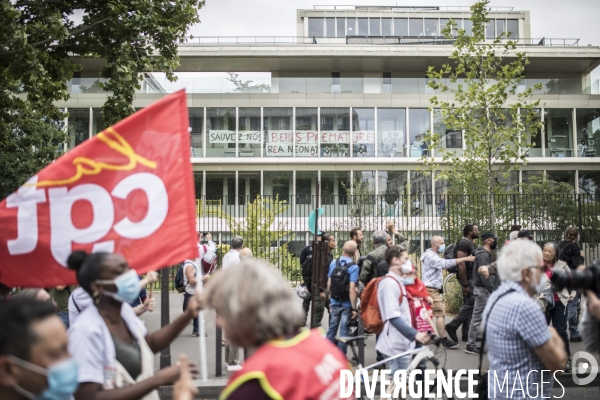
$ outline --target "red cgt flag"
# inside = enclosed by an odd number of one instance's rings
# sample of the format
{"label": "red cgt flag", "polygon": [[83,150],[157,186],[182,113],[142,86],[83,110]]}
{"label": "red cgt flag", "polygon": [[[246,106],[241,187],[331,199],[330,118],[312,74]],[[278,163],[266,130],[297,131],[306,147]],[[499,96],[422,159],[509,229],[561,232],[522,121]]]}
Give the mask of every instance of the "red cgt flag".
{"label": "red cgt flag", "polygon": [[81,249],[91,252],[104,251],[122,254],[138,272],[142,273],[198,256],[195,215],[195,196],[190,161],[189,121],[186,96],[184,90],[168,96],[112,126],[72,150],[42,170],[0,204],[0,282],[10,286],[33,287],[49,287],[76,283],[75,273],[66,268],[66,261],[72,250]]}

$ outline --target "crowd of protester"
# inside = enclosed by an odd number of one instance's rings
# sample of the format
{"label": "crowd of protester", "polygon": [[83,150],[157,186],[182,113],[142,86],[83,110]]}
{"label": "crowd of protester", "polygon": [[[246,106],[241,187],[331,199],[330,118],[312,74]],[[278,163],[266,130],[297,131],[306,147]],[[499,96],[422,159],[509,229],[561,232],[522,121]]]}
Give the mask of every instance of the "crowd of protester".
{"label": "crowd of protester", "polygon": [[[227,370],[232,373],[221,399],[335,399],[339,393],[339,372],[347,367],[346,343],[337,339],[350,335],[349,325],[360,318],[361,293],[375,287],[384,334],[377,335],[376,348],[379,360],[428,344],[436,331],[444,348],[458,349],[460,328],[466,353],[480,355],[486,350],[476,344],[482,330],[487,332],[486,344],[490,372],[509,373],[509,379],[537,370],[569,371],[572,342],[583,341],[588,351],[599,352],[600,299],[592,292],[587,292],[587,309],[579,328],[576,314],[582,294],[566,289],[554,291],[549,280],[555,272],[585,268],[584,254],[577,245],[577,228],[567,228],[564,242],[536,245],[532,233],[514,225],[508,239],[497,253],[498,238],[494,232],[479,233],[478,225],[466,224],[461,241],[448,245],[440,235],[430,238],[430,248],[421,255],[420,277],[406,240],[389,221],[385,231],[375,231],[371,239],[374,249],[362,256],[363,232],[358,228],[351,230],[338,258],[334,257],[336,237],[322,231],[318,237],[328,263],[326,287],[313,286],[311,272],[315,252],[312,245],[303,250],[300,259],[304,284],[300,304],[286,280],[272,267],[254,258],[239,235],[232,238],[230,251],[223,256],[220,270],[216,274],[216,246],[210,235],[199,234],[197,259],[185,261],[181,268],[183,279],[183,313],[158,331],[150,333],[139,316],[155,308],[153,294],[144,290],[158,278],[154,271],[141,278],[120,254],[73,252],[66,263],[76,274],[78,285],[43,289],[22,289],[16,294],[4,285],[0,286],[0,399],[49,399],[102,400],[158,399],[158,387],[174,384],[174,399],[191,399],[198,391],[193,382],[195,367],[183,355],[174,366],[155,371],[154,355],[170,345],[191,323],[193,337],[199,334],[198,313],[207,307],[216,311],[216,324],[223,329]],[[456,274],[464,300],[458,315],[446,325],[443,301],[444,271]],[[306,329],[310,307],[314,307],[312,326],[321,326],[326,308],[330,316],[325,336],[318,330]],[[406,370],[412,356],[392,358],[385,367],[393,371]],[[539,383],[545,396],[551,392],[552,382],[535,375],[528,385]],[[415,307],[423,307],[431,318],[420,320]],[[239,349],[246,349],[250,355],[240,364]],[[201,280],[204,288],[196,290]]]}

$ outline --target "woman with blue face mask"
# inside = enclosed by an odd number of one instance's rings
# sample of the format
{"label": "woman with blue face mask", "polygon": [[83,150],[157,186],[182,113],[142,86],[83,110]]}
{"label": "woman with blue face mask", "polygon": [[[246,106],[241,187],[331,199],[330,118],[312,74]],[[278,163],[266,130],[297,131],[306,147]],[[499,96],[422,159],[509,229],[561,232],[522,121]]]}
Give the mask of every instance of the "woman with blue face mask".
{"label": "woman with blue face mask", "polygon": [[95,306],[83,310],[69,331],[69,350],[79,364],[79,388],[75,394],[75,400],[131,400],[135,399],[154,400],[159,399],[156,389],[160,386],[174,383],[179,377],[180,369],[177,365],[163,369],[154,374],[154,355],[169,345],[198,313],[200,305],[196,297],[191,298],[189,308],[171,324],[154,333],[148,333],[143,323],[135,314],[129,303],[138,297],[140,289],[138,274],[132,270],[123,256],[117,254],[101,253],[87,254],[81,251],[75,251],[68,259],[69,268],[77,271],[77,278],[80,285],[92,298]]}

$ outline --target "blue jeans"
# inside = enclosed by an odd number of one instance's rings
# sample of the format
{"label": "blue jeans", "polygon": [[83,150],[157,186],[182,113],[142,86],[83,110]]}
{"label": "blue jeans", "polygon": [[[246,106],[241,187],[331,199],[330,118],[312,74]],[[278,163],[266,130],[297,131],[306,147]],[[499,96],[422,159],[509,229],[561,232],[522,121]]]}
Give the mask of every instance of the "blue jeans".
{"label": "blue jeans", "polygon": [[64,324],[67,330],[68,329],[69,329],[70,324],[68,311],[61,311],[57,313],[57,314]]}
{"label": "blue jeans", "polygon": [[332,343],[337,344],[338,348],[346,355],[347,345],[343,343],[338,343],[335,339],[339,328],[340,333],[339,334],[340,337],[344,337],[348,336],[348,328],[347,324],[352,314],[351,308],[337,305],[330,305],[330,315],[329,326],[327,334],[327,337]]}
{"label": "blue jeans", "polygon": [[546,317],[548,324],[552,321],[552,325],[555,329],[564,342],[565,348],[568,354],[569,358],[571,357],[570,349],[569,340],[567,333],[567,323],[568,315],[566,312],[566,308],[560,300],[555,300],[555,305],[548,312]]}
{"label": "blue jeans", "polygon": [[[187,308],[188,302],[191,297],[193,297],[193,295],[189,294],[186,292],[184,292],[183,311],[185,312]],[[199,327],[198,322],[198,318],[194,318],[192,321],[193,321],[193,331],[198,332]]]}
{"label": "blue jeans", "polygon": [[578,292],[574,299],[568,302],[567,306],[567,310],[570,338],[579,338],[581,335],[578,329],[577,314],[577,310],[581,297],[581,296]]}

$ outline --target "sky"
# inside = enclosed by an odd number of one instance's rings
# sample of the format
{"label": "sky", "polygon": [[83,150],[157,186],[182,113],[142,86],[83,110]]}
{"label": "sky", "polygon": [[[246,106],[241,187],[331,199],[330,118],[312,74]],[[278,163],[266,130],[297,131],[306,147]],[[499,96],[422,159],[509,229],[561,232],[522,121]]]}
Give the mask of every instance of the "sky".
{"label": "sky", "polygon": [[[313,5],[388,5],[411,6],[471,6],[474,0],[436,0],[404,1],[368,0],[357,1],[345,0],[340,1],[330,0],[319,1],[295,0],[206,0],[206,6],[198,12],[202,23],[190,27],[190,34],[196,36],[296,36],[296,9],[313,9]],[[600,0],[502,0],[490,2],[490,6],[512,6],[517,10],[530,10],[532,38],[580,38],[579,46],[595,45],[600,47]],[[600,67],[592,74],[596,79],[600,78]]]}

